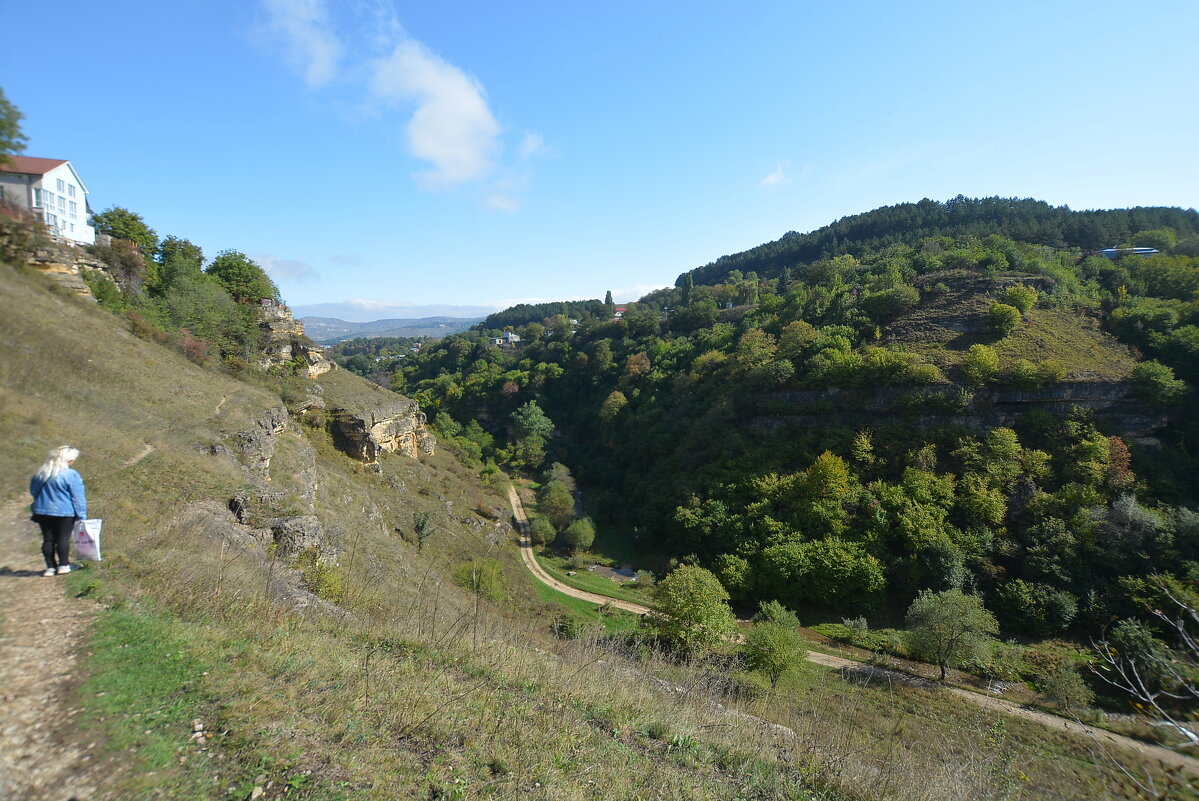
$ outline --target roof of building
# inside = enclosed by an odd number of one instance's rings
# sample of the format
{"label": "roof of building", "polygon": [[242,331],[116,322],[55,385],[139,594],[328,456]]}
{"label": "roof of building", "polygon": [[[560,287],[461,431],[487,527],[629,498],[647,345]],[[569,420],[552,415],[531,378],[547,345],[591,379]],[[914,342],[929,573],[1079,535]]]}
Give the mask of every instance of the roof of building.
{"label": "roof of building", "polygon": [[68,160],[21,156],[10,156],[11,164],[0,164],[0,171],[34,174],[45,174],[57,167],[67,163]]}

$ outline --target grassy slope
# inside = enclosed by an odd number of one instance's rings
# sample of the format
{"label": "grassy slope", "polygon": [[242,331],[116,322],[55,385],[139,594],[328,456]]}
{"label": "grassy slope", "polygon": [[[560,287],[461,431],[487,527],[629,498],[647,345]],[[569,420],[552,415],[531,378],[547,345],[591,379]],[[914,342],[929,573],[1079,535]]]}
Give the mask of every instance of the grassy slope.
{"label": "grassy slope", "polygon": [[[388,456],[377,474],[340,455],[323,433],[296,426],[278,440],[275,469],[285,489],[308,444],[315,448],[319,515],[344,543],[335,594],[346,613],[336,617],[296,614],[269,600],[258,562],[229,551],[182,511],[189,501],[228,498],[245,483],[239,470],[207,449],[279,397],[189,364],[166,349],[130,337],[117,318],[49,291],[37,280],[0,264],[0,343],[6,355],[0,364],[0,473],[6,495],[17,498],[47,448],[67,441],[80,447],[94,515],[106,519],[106,562],[72,577],[74,589],[103,599],[109,608],[96,625],[80,697],[86,719],[75,735],[108,744],[104,798],[244,798],[262,774],[273,798],[784,798],[822,797],[997,798],[1012,784],[1036,797],[1101,798],[1118,776],[1091,768],[1087,747],[1032,726],[987,717],[933,694],[857,686],[814,668],[799,673],[774,694],[746,701],[735,685],[702,686],[716,675],[702,665],[678,666],[651,652],[635,651],[627,663],[611,652],[617,644],[584,640],[555,646],[544,634],[549,614],[517,562],[514,546],[472,511],[479,500],[503,504],[446,455],[420,462]],[[502,608],[478,602],[443,579],[452,565],[473,555],[501,559],[511,598]],[[811,735],[800,748],[746,718],[722,714],[707,702],[711,692]],[[429,513],[433,532],[421,551],[395,532],[409,528],[414,510]],[[191,720],[199,717],[214,736],[202,749],[190,743]],[[635,671],[657,674],[688,690],[665,695]],[[156,449],[134,465],[125,464],[146,442]]]}

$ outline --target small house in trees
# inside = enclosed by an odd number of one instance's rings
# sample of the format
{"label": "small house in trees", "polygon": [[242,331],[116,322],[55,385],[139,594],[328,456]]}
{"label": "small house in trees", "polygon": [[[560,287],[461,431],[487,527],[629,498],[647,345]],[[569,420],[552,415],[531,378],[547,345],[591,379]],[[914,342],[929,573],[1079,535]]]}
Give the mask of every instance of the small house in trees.
{"label": "small house in trees", "polygon": [[503,347],[512,347],[521,342],[521,337],[513,332],[509,331],[505,331],[501,336],[490,340],[492,345]]}
{"label": "small house in trees", "polygon": [[95,243],[95,230],[89,223],[88,190],[71,163],[67,160],[18,156],[10,156],[10,162],[0,166],[0,201],[29,211],[43,221],[52,234],[77,244],[88,245]]}

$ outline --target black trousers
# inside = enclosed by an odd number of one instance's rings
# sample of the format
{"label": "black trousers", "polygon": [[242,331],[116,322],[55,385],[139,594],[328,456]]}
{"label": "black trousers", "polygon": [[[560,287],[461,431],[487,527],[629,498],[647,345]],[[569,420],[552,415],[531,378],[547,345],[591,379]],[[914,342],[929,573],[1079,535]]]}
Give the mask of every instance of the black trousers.
{"label": "black trousers", "polygon": [[69,555],[71,535],[75,518],[71,516],[62,517],[58,516],[38,515],[38,522],[43,534],[42,552],[47,568],[54,568],[70,565]]}

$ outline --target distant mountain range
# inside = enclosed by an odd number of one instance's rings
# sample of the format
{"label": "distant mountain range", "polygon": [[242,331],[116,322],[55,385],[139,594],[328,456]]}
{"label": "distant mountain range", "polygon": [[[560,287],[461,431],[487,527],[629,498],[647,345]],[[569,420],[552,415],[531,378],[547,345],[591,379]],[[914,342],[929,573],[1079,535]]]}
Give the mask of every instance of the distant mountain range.
{"label": "distant mountain range", "polygon": [[435,316],[416,319],[385,319],[368,322],[351,322],[335,318],[323,317],[300,317],[308,337],[320,344],[334,344],[356,338],[446,336],[463,331],[481,321],[483,317],[469,318]]}

